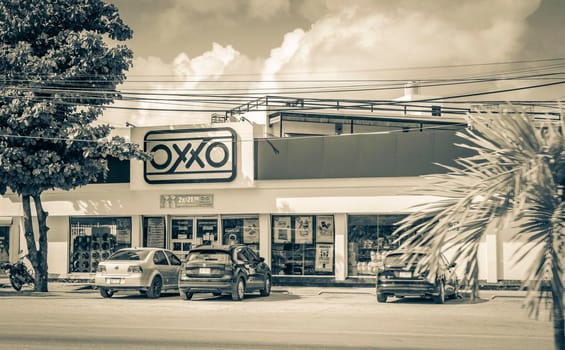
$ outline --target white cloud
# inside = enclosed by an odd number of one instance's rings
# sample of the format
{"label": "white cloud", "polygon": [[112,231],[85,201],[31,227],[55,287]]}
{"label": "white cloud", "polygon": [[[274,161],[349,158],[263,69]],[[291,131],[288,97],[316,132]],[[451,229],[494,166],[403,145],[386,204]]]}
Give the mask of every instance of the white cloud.
{"label": "white cloud", "polygon": [[[171,64],[154,58],[136,59],[135,66],[130,75],[141,74],[167,74],[180,81],[174,86],[178,89],[195,89],[228,87],[233,88],[233,84],[220,84],[210,85],[210,81],[218,81],[236,74],[241,76],[262,77],[265,81],[280,80],[300,74],[300,79],[315,79],[404,78],[408,80],[429,74],[439,78],[440,71],[397,70],[401,68],[429,66],[451,66],[470,63],[496,62],[511,60],[514,53],[520,49],[522,37],[527,28],[526,19],[539,6],[539,1],[481,0],[453,1],[449,0],[427,1],[412,1],[408,0],[390,1],[367,0],[363,1],[319,0],[309,0],[301,4],[303,13],[318,19],[309,28],[297,29],[286,34],[279,46],[272,49],[268,58],[252,60],[232,46],[213,43],[212,49],[192,58],[181,52]],[[285,0],[275,1],[252,0],[246,3],[252,16],[263,18],[275,15],[280,11],[289,11],[289,2]],[[226,7],[219,8],[225,1],[188,2],[178,1],[176,6],[192,6],[192,10],[210,13],[216,11],[226,14],[236,12],[236,5],[228,0]],[[151,123],[155,120],[155,112],[133,112],[138,122]],[[248,88],[272,88],[277,86],[269,81],[262,84],[247,84]],[[177,116],[166,120],[191,120],[192,116]],[[163,84],[151,83],[152,88],[164,88]],[[183,23],[171,24],[171,30]]]}
{"label": "white cloud", "polygon": [[213,43],[212,50],[206,52],[192,60],[184,53],[179,54],[173,63],[175,70],[177,76],[190,78],[198,80],[206,79],[211,77],[216,78],[222,75],[226,66],[227,66],[241,54],[236,51],[230,46],[223,47],[217,43]]}

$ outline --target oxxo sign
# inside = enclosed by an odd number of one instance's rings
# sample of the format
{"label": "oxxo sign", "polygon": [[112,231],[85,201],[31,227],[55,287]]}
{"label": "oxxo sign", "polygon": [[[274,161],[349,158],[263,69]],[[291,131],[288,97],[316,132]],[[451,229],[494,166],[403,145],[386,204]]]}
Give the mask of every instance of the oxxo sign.
{"label": "oxxo sign", "polygon": [[236,173],[236,132],[230,128],[206,128],[204,129],[196,129],[157,131],[148,132],[145,137],[144,149],[153,155],[153,160],[145,162],[144,174],[146,182],[151,184],[168,183],[213,182],[229,182],[235,179]]}

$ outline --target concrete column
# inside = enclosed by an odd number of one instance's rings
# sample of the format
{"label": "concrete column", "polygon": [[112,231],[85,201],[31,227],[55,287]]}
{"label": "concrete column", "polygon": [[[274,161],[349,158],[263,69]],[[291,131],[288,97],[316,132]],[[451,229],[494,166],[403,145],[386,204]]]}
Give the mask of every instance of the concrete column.
{"label": "concrete column", "polygon": [[264,257],[266,262],[271,266],[271,218],[270,214],[259,214],[259,246],[260,256]]}
{"label": "concrete column", "polygon": [[133,215],[132,218],[132,225],[131,230],[132,228],[131,237],[131,246],[134,247],[142,247],[143,241],[142,234],[143,236],[142,219],[141,215]]}
{"label": "concrete column", "polygon": [[347,275],[347,215],[342,213],[342,214],[334,214],[335,238],[335,244],[334,248],[335,260],[335,277],[336,281],[342,281],[346,279]]}
{"label": "concrete column", "polygon": [[498,283],[498,246],[497,233],[496,229],[494,229],[486,234],[486,238],[487,268],[487,283]]}

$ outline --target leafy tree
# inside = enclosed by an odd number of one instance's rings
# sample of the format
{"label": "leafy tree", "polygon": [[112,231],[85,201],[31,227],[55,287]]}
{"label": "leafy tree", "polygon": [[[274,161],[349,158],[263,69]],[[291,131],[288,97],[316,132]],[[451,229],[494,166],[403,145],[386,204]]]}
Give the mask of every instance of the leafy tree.
{"label": "leafy tree", "polygon": [[[115,88],[126,79],[124,73],[131,65],[133,52],[124,45],[119,43],[132,37],[132,31],[120,18],[116,7],[101,0],[0,0],[0,195],[8,189],[22,197],[25,234],[29,257],[36,274],[35,291],[47,291],[47,213],[42,206],[41,195],[44,191],[54,189],[68,190],[91,183],[108,172],[106,157],[111,156],[126,159],[148,157],[138,147],[118,137],[110,137],[111,127],[96,123],[105,106],[120,97]],[[39,234],[33,232],[31,199],[35,205]]]}
{"label": "leafy tree", "polygon": [[476,151],[474,156],[458,159],[455,167],[447,167],[449,173],[432,176],[429,189],[422,189],[422,193],[439,195],[444,199],[410,215],[401,222],[398,231],[402,248],[429,247],[432,255],[419,266],[430,268],[430,278],[434,279],[438,272],[439,251],[453,249],[455,259],[464,263],[464,282],[472,289],[472,297],[478,296],[478,252],[479,244],[489,224],[499,232],[504,228],[513,228],[516,232],[513,238],[522,244],[515,257],[518,263],[528,256],[532,261],[524,281],[524,288],[528,290],[526,304],[531,314],[538,316],[541,301],[549,292],[552,302],[552,314],[556,350],[565,350],[563,309],[565,244],[565,146],[564,137],[565,123],[562,115],[559,121],[543,123],[535,122],[529,117],[516,111],[509,111],[498,115],[479,113],[469,116],[470,126],[468,130],[459,134],[468,143],[459,145]]}

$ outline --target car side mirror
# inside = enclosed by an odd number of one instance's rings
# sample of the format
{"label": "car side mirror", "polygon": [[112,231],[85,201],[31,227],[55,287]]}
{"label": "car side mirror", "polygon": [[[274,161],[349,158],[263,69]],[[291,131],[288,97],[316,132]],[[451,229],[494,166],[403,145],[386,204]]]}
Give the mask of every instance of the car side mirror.
{"label": "car side mirror", "polygon": [[264,262],[265,260],[265,258],[263,257],[259,257],[258,261],[260,262]]}
{"label": "car side mirror", "polygon": [[448,267],[449,268],[453,268],[457,265],[455,264],[457,263],[453,262],[449,264]]}

